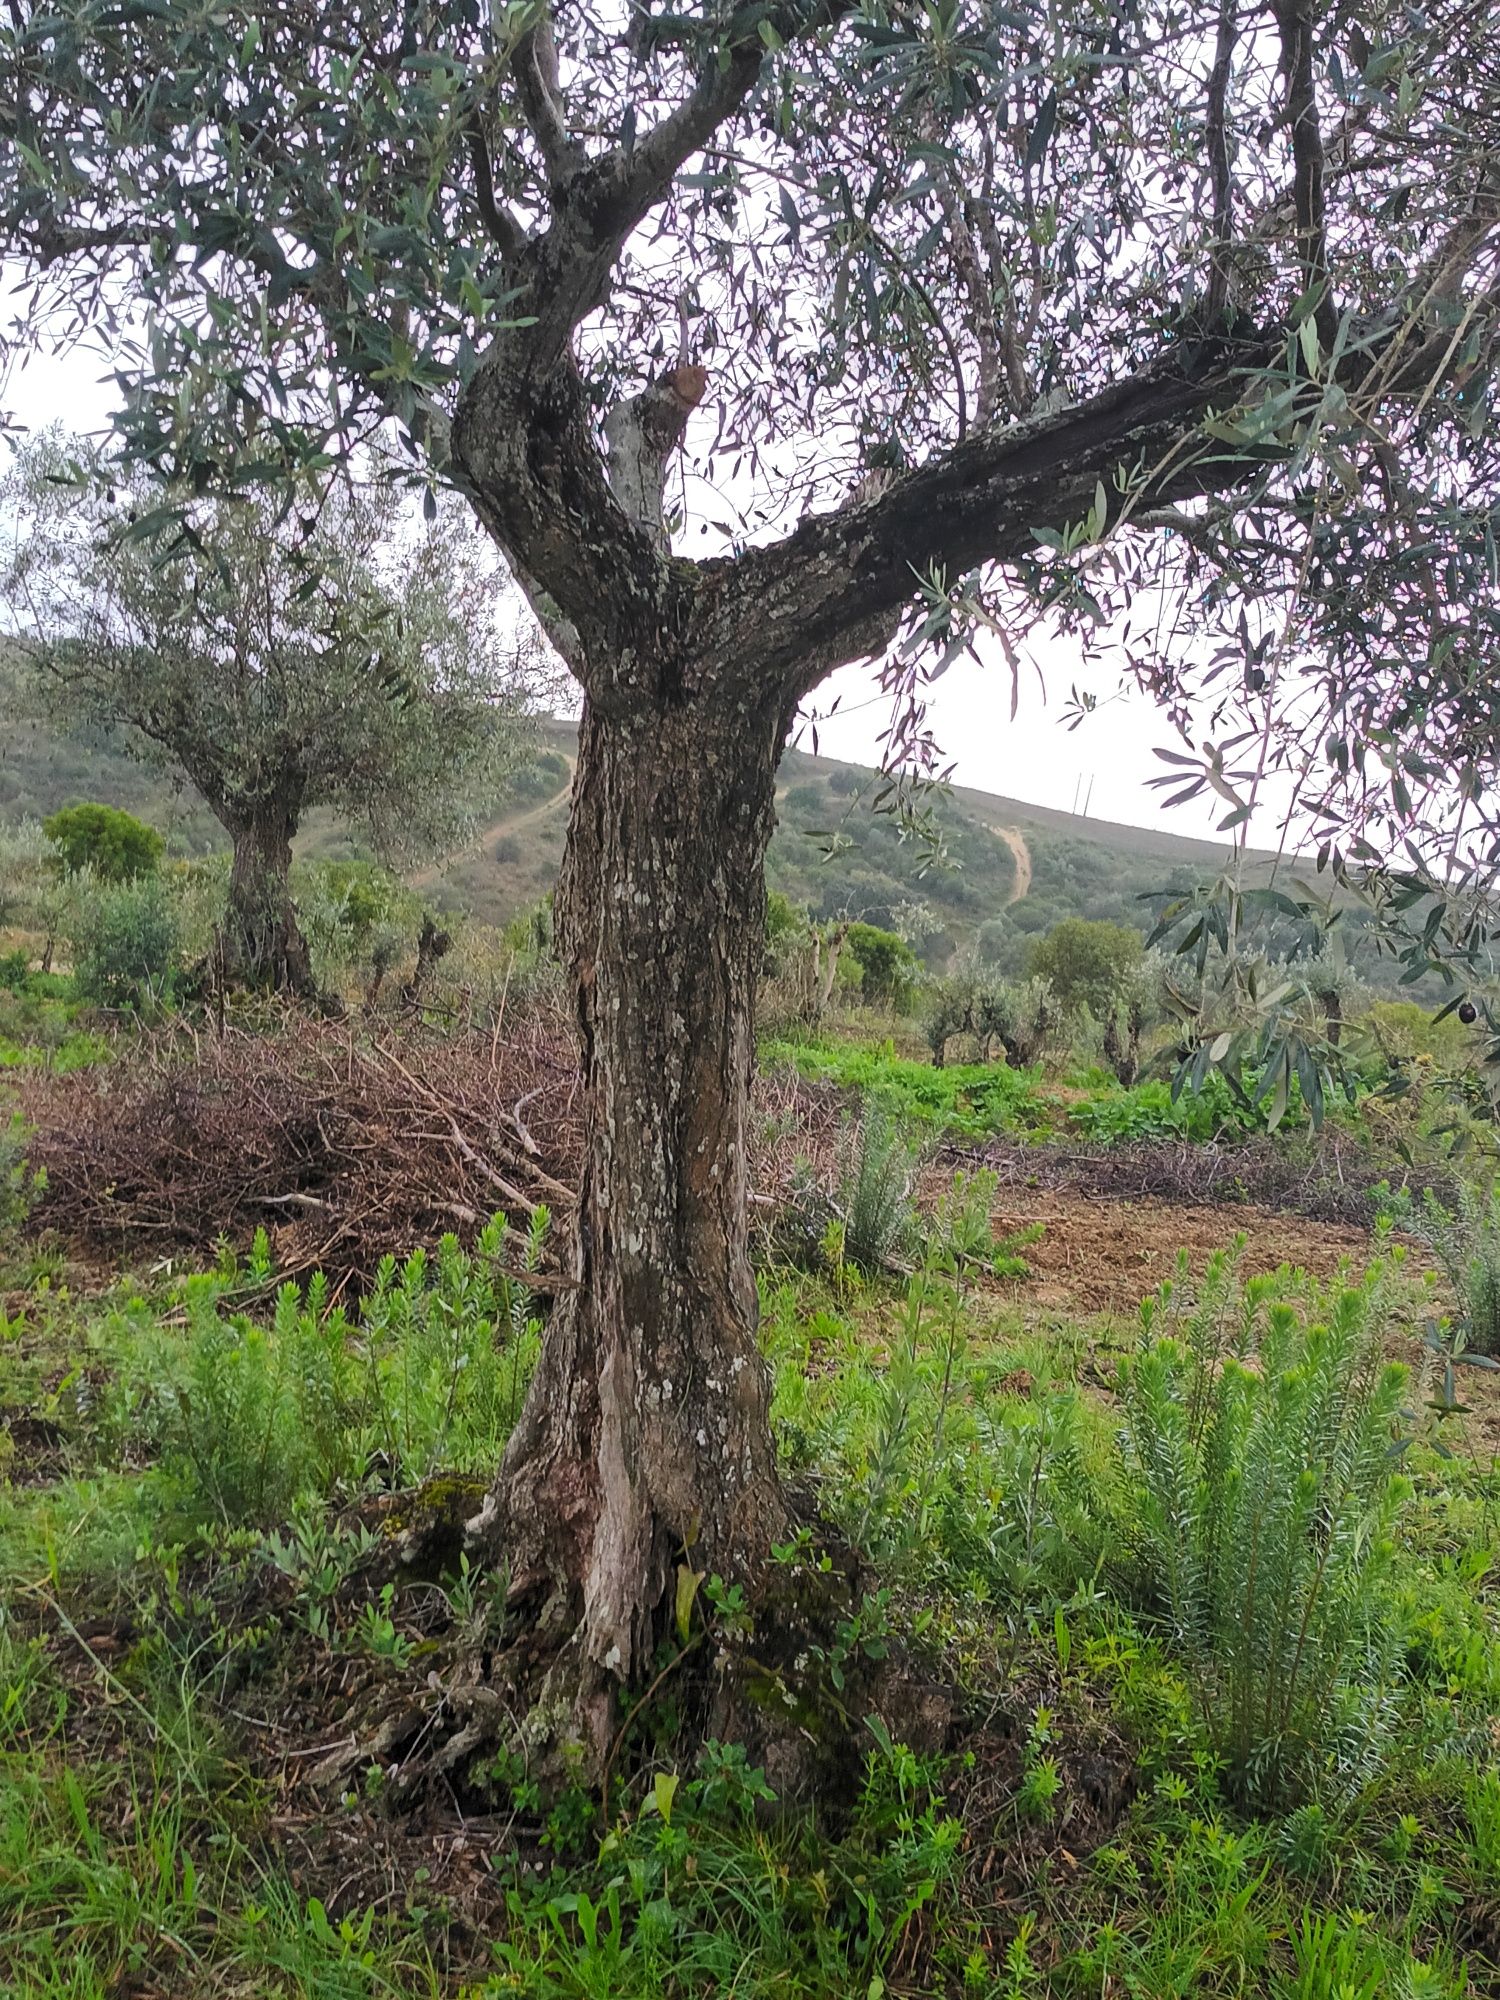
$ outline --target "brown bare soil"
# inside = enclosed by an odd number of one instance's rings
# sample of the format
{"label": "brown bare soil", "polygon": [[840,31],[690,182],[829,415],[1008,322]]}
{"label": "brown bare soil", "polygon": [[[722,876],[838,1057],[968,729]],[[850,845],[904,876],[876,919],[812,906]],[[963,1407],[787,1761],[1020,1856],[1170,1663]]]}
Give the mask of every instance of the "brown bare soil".
{"label": "brown bare soil", "polygon": [[1045,1234],[1024,1253],[1035,1275],[1026,1295],[1038,1305],[1077,1312],[1133,1315],[1141,1299],[1172,1274],[1180,1250],[1187,1249],[1193,1268],[1199,1271],[1208,1255],[1245,1233],[1244,1269],[1251,1274],[1288,1264],[1325,1279],[1346,1263],[1357,1269],[1370,1257],[1370,1232],[1246,1206],[1192,1206],[1140,1197],[1122,1201],[1064,1191],[1004,1191],[995,1212],[996,1231],[1011,1232],[1042,1222]]}

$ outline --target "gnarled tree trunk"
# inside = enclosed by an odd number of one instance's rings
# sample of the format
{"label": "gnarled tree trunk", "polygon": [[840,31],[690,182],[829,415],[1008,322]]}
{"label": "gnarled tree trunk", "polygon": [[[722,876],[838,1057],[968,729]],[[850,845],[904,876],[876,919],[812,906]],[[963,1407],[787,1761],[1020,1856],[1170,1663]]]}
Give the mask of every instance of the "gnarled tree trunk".
{"label": "gnarled tree trunk", "polygon": [[576,1728],[598,1754],[607,1746],[614,1686],[640,1673],[665,1622],[676,1562],[729,1578],[751,1576],[786,1521],[768,1419],[768,1382],[756,1341],[756,1290],[747,1250],[747,1119],[754,1058],[753,1001],[764,927],[763,858],[774,820],[774,782],[787,716],[701,695],[687,700],[627,698],[618,708],[586,707],[567,850],[557,904],[560,945],[577,994],[587,1139],[568,1291],[556,1310],[525,1407],[480,1527],[512,1564],[511,1597],[535,1611],[543,1628],[568,1637],[568,1695]]}
{"label": "gnarled tree trunk", "polygon": [[224,945],[224,968],[230,979],[247,985],[309,997],[315,990],[308,945],[299,927],[290,888],[291,842],[299,818],[295,806],[276,800],[239,811],[225,810],[220,816],[234,841]]}

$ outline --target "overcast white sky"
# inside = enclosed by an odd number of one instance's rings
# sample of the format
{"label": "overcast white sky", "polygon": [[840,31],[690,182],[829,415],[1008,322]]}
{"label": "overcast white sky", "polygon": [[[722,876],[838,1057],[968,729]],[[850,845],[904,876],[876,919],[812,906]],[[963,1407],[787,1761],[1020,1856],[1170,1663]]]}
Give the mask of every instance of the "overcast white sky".
{"label": "overcast white sky", "polygon": [[[1080,812],[1086,799],[1090,817],[1147,826],[1160,821],[1169,832],[1206,837],[1226,808],[1212,796],[1166,813],[1146,781],[1166,768],[1152,753],[1154,745],[1173,746],[1172,731],[1150,701],[1134,690],[1117,695],[1112,676],[1090,678],[1068,646],[1043,659],[1046,699],[1034,675],[1023,679],[1019,714],[1010,720],[1011,682],[1004,665],[986,669],[967,659],[953,666],[932,691],[931,722],[958,782],[1032,803]],[[76,350],[63,358],[38,357],[10,373],[3,402],[19,422],[34,430],[58,423],[79,434],[103,429],[115,396],[104,352]],[[817,695],[818,747],[827,755],[867,764],[878,761],[880,736],[890,713],[869,669],[851,668],[834,677]],[[1063,727],[1060,715],[1074,681],[1096,693],[1101,706],[1072,734]],[[1269,813],[1251,828],[1251,840],[1275,846],[1278,829]],[[801,741],[812,747],[805,725]]]}

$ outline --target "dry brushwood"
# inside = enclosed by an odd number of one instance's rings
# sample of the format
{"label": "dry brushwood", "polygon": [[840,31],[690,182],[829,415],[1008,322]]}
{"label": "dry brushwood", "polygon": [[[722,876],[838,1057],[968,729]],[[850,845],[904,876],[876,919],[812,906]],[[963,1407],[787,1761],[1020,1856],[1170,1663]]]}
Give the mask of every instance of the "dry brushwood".
{"label": "dry brushwood", "polygon": [[[1332,1224],[1371,1227],[1387,1199],[1379,1193],[1390,1168],[1357,1139],[1329,1127],[1312,1142],[1295,1143],[1264,1136],[1216,1142],[1151,1139],[1112,1143],[1035,1144],[998,1137],[974,1148],[946,1142],[937,1149],[936,1163],[946,1174],[956,1167],[992,1169],[1001,1188],[1034,1188],[1081,1193],[1112,1201],[1155,1199],[1197,1208],[1244,1204]],[[1418,1192],[1429,1184],[1442,1195],[1453,1187],[1452,1174],[1440,1168],[1405,1173],[1404,1182]]]}
{"label": "dry brushwood", "polygon": [[520,1223],[542,1204],[557,1212],[570,1204],[582,1137],[573,1048],[562,1017],[536,1013],[492,1034],[445,1035],[408,1026],[399,1037],[294,1015],[269,1032],[197,1032],[181,1022],[134,1040],[107,1068],[63,1077],[33,1071],[22,1085],[23,1114],[34,1131],[28,1153],[49,1179],[34,1221],[81,1245],[207,1251],[222,1237],[243,1245],[259,1224],[268,1228],[279,1276],[299,1277],[321,1267],[342,1286],[364,1287],[382,1258],[453,1230],[468,1238],[498,1209]]}

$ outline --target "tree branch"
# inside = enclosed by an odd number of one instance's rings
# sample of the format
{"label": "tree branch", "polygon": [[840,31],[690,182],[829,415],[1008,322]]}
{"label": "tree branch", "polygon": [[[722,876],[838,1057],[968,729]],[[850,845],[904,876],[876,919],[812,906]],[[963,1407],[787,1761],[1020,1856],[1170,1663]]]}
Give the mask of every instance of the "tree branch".
{"label": "tree branch", "polygon": [[466,132],[469,153],[475,181],[476,201],[487,231],[506,259],[518,256],[527,238],[513,218],[497,202],[488,145],[477,112],[470,119]]}
{"label": "tree branch", "polygon": [[585,149],[567,131],[550,7],[543,7],[537,25],[520,40],[512,67],[522,113],[541,154],[556,210],[570,178],[586,161]]}
{"label": "tree branch", "polygon": [[938,172],[937,196],[947,226],[950,252],[956,272],[969,302],[978,354],[978,377],[974,423],[982,430],[994,417],[1000,400],[1002,363],[993,286],[981,267],[964,200],[950,166]]}
{"label": "tree branch", "polygon": [[[766,50],[761,28],[767,22],[784,44],[818,31],[852,10],[858,0],[755,0],[729,17],[716,48],[704,47],[701,78],[686,99],[635,145],[581,163],[553,188],[554,219],[543,237],[528,241],[516,263],[521,300],[516,322],[499,331],[458,401],[452,429],[453,462],[479,514],[514,566],[535,606],[548,605],[548,630],[569,640],[564,656],[597,700],[628,680],[650,653],[661,663],[664,634],[687,632],[699,573],[690,565],[670,562],[658,522],[643,526],[638,506],[645,488],[622,501],[610,489],[572,354],[573,331],[608,295],[614,264],[627,237],[669,190],[677,171],[745,101],[759,78]],[[701,381],[682,412],[682,422],[702,391]]]}
{"label": "tree branch", "polygon": [[1221,320],[1230,301],[1230,254],[1233,223],[1232,201],[1233,191],[1228,146],[1226,103],[1238,28],[1237,0],[1221,0],[1214,63],[1209,79],[1206,134],[1213,202],[1213,228],[1206,310],[1210,324]]}
{"label": "tree branch", "polygon": [[615,404],[604,424],[609,445],[609,481],[614,497],[626,514],[649,534],[662,554],[670,547],[663,512],[667,460],[680,443],[690,414],[702,399],[707,383],[707,370],[683,360],[643,393]]}
{"label": "tree branch", "polygon": [[530,372],[548,369],[563,355],[579,322],[603,302],[619,249],[652,208],[666,196],[678,171],[742,105],[758,81],[767,50],[760,29],[768,24],[783,43],[798,41],[853,12],[859,0],[781,0],[771,7],[754,0],[730,16],[716,51],[705,48],[702,73],[690,95],[635,144],[580,163],[554,192],[555,217],[534,258],[529,309],[535,321],[515,344],[524,350]]}
{"label": "tree branch", "polygon": [[879,498],[805,520],[791,536],[724,564],[723,601],[712,642],[714,653],[754,663],[755,672],[801,696],[843,661],[888,644],[920,578],[936,567],[954,572],[1031,553],[1039,526],[1061,527],[1089,516],[1102,481],[1111,521],[1126,507],[1116,474],[1131,475],[1131,509],[1239,487],[1264,471],[1264,458],[1211,446],[1187,449],[1205,413],[1238,403],[1256,373],[1282,354],[1283,335],[1259,340],[1185,343],[1158,362],[1078,405],[968,438],[896,482]]}
{"label": "tree branch", "polygon": [[1315,92],[1313,0],[1284,0],[1276,12],[1288,82],[1287,113],[1291,129],[1298,242],[1304,289],[1314,297],[1314,319],[1325,348],[1331,348],[1337,332],[1338,312],[1330,292],[1324,196],[1324,151]]}

